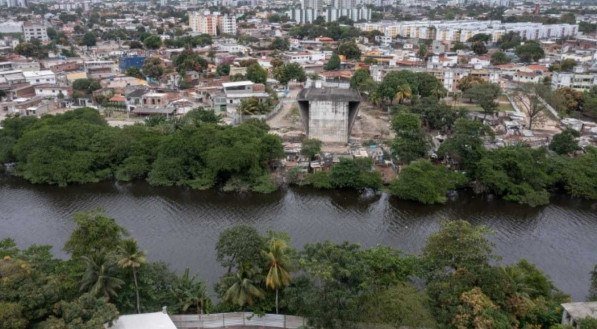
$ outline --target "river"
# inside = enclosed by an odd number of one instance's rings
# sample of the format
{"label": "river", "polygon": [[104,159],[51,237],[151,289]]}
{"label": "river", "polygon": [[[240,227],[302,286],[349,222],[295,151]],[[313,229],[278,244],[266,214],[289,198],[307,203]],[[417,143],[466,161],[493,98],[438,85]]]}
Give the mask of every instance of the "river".
{"label": "river", "polygon": [[251,225],[263,232],[270,230],[290,232],[294,246],[300,247],[306,243],[329,239],[338,242],[347,240],[367,246],[388,245],[410,253],[420,252],[428,235],[438,230],[441,221],[447,219],[465,219],[475,224],[487,225],[493,232],[489,239],[495,244],[495,251],[505,264],[526,258],[546,272],[560,289],[569,294],[577,301],[583,301],[588,291],[590,271],[597,262],[597,204],[563,197],[553,199],[550,206],[533,208],[500,201],[487,201],[481,197],[463,196],[442,206],[427,206],[398,200],[385,194],[366,198],[351,192],[291,189],[267,195],[253,194],[240,195],[211,191],[194,191],[181,188],[156,188],[143,183],[126,184],[109,182],[64,188],[33,185],[15,178],[1,177],[0,182],[0,238],[13,237],[21,248],[34,244],[53,244],[55,255],[64,257],[63,246],[74,226],[72,215],[79,211],[101,208],[126,228],[148,254],[151,260],[163,260],[178,272],[188,267],[211,285],[215,282],[223,270],[215,260],[214,246],[221,231],[233,225],[242,223]]}

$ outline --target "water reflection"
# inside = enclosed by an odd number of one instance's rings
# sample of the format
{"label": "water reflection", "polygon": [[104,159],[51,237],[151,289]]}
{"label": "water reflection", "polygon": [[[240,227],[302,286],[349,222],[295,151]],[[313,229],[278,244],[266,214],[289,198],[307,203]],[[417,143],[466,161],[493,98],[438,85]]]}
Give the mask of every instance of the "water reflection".
{"label": "water reflection", "polygon": [[276,230],[289,232],[296,247],[309,243],[328,239],[339,242],[347,240],[367,246],[381,244],[395,247],[410,253],[419,253],[427,237],[438,229],[442,220],[463,219],[490,227],[494,233],[490,238],[495,245],[495,250],[507,264],[525,257],[547,272],[561,289],[573,295],[576,300],[583,300],[588,288],[589,272],[597,261],[597,218],[595,204],[580,200],[572,200],[562,197],[553,199],[553,203],[546,207],[530,208],[498,200],[487,201],[480,197],[463,194],[445,205],[426,206],[416,203],[398,200],[385,194],[366,195],[345,191],[316,191],[303,188],[291,189],[270,194],[231,194],[214,191],[197,191],[176,187],[152,187],[143,182],[135,183],[103,183],[65,188],[32,185],[17,179],[0,177],[0,238],[13,237],[22,246],[38,243],[55,245],[55,254],[63,256],[62,246],[73,228],[72,215],[77,211],[103,208],[131,233],[154,260],[164,260],[178,270],[190,267],[210,283],[215,282],[222,271],[215,259],[214,248],[218,235],[226,228],[239,223],[252,225],[261,231]]}

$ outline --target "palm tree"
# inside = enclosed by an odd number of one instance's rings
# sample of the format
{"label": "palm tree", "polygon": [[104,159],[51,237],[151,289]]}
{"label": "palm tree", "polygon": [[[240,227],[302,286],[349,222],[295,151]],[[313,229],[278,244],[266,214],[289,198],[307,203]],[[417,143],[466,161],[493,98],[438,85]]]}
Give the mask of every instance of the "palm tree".
{"label": "palm tree", "polygon": [[115,276],[117,269],[116,262],[104,253],[99,253],[91,256],[84,256],[81,258],[85,261],[86,268],[82,278],[80,290],[83,291],[87,291],[96,296],[103,295],[108,302],[112,297],[117,295],[116,291],[122,286],[123,281]]}
{"label": "palm tree", "polygon": [[260,280],[255,280],[255,271],[243,267],[233,276],[233,284],[229,287],[224,295],[224,300],[233,304],[235,304],[241,307],[253,305],[257,299],[263,299],[265,295],[262,289],[255,284]]}
{"label": "palm tree", "polygon": [[172,288],[172,291],[177,300],[178,306],[181,311],[185,312],[193,306],[196,307],[197,314],[203,314],[205,296],[205,289],[203,283],[196,280],[196,276],[191,276],[188,267],[184,273],[175,283]]}
{"label": "palm tree", "polygon": [[286,253],[288,247],[285,241],[281,239],[272,238],[269,243],[269,250],[264,252],[265,256],[268,261],[268,272],[265,281],[266,287],[275,290],[276,296],[275,302],[277,315],[279,312],[279,289],[287,286],[290,284],[291,278],[289,271],[290,259]]}
{"label": "palm tree", "polygon": [[394,97],[394,99],[398,101],[399,105],[405,99],[410,99],[412,96],[412,91],[409,85],[408,84],[404,84],[400,86],[399,87]]}
{"label": "palm tree", "polygon": [[120,253],[120,259],[118,260],[118,264],[121,268],[125,269],[130,268],[132,272],[135,289],[136,297],[136,303],[137,313],[140,313],[140,303],[138,283],[137,277],[137,273],[139,269],[142,265],[146,263],[146,257],[144,252],[138,248],[137,242],[133,239],[129,239],[123,241],[119,249]]}

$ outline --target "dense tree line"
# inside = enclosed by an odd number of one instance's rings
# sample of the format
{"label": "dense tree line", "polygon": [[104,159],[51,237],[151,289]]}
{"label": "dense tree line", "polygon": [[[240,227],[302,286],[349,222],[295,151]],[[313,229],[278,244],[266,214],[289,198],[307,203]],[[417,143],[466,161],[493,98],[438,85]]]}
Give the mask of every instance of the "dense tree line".
{"label": "dense tree line", "polygon": [[342,26],[337,22],[333,22],[327,23],[316,20],[313,24],[306,24],[293,26],[289,32],[290,36],[303,39],[312,39],[320,37],[328,37],[337,40],[348,40],[356,38],[360,35],[360,30],[352,26]]}
{"label": "dense tree line", "polygon": [[[180,275],[171,272],[164,264],[148,261],[145,253],[116,221],[99,211],[74,214],[75,228],[63,248],[70,256],[62,261],[53,257],[50,246],[33,245],[26,249],[18,249],[14,241],[7,239],[0,241],[0,317],[3,328],[19,329],[32,328],[72,328],[99,329],[122,314],[159,311],[165,305],[171,314],[244,311],[291,314],[305,317],[313,328],[351,328],[359,326],[387,325],[391,327],[460,328],[496,328],[560,328],[561,304],[570,300],[540,270],[525,260],[506,266],[501,265],[487,237],[488,229],[460,220],[443,222],[439,231],[429,237],[420,256],[407,255],[388,247],[381,246],[366,248],[346,242],[338,244],[327,241],[308,244],[301,249],[293,249],[289,235],[282,232],[261,233],[247,225],[234,226],[223,231],[216,244],[216,259],[226,271],[214,287],[220,302],[213,303],[208,296],[207,287],[187,270]],[[595,299],[597,271],[593,271],[589,299]]]}
{"label": "dense tree line", "polygon": [[[489,150],[484,147],[484,143],[493,137],[491,130],[480,122],[466,118],[463,112],[459,112],[446,104],[435,101],[426,101],[423,106],[415,104],[405,108],[394,116],[393,124],[396,136],[392,146],[393,154],[399,162],[407,165],[398,176],[396,181],[391,185],[390,192],[402,198],[428,203],[444,203],[446,191],[467,186],[477,193],[493,194],[507,200],[534,206],[548,204],[551,193],[562,190],[572,196],[594,200],[597,199],[597,149],[588,147],[582,155],[574,156],[573,152],[579,149],[575,133],[567,131],[555,136],[549,148],[534,149],[521,144]],[[450,136],[440,146],[437,152],[438,160],[444,163],[435,165],[414,160],[427,158],[430,146],[423,128],[435,131],[439,130],[450,131]],[[459,174],[443,168],[445,164],[465,174]]]}
{"label": "dense tree line", "polygon": [[338,244],[327,241],[304,245],[304,249],[296,250],[291,247],[289,238],[285,233],[272,232],[262,235],[251,227],[242,225],[227,229],[221,234],[216,247],[218,260],[227,271],[215,288],[223,302],[217,306],[221,310],[231,311],[278,312],[305,316],[313,328],[351,328],[361,326],[387,325],[391,327],[462,328],[489,328],[557,328],[562,316],[560,304],[569,300],[540,270],[525,260],[506,266],[501,266],[487,237],[488,231],[485,227],[476,227],[465,221],[443,222],[440,231],[430,236],[420,256],[410,256],[390,248],[380,246],[368,249],[347,242]]}
{"label": "dense tree line", "polygon": [[[74,219],[76,226],[64,248],[69,255],[67,260],[55,259],[51,252],[51,246],[33,245],[26,249],[18,249],[14,241],[7,239],[0,241],[0,317],[1,328],[19,329],[32,328],[67,328],[98,329],[117,318],[118,314],[159,311],[166,304],[172,313],[198,313],[196,305],[208,311],[211,304],[206,296],[204,284],[186,273],[180,277],[169,270],[165,264],[147,261],[145,253],[138,247],[136,242],[114,220],[97,211],[76,214]],[[197,305],[196,300],[205,301]]]}
{"label": "dense tree line", "polygon": [[108,179],[126,181],[145,179],[154,185],[181,185],[196,188],[209,188],[220,184],[232,189],[249,188],[259,191],[269,191],[276,189],[267,172],[271,162],[283,155],[280,139],[267,133],[266,127],[251,122],[235,127],[217,125],[219,118],[211,112],[197,109],[178,119],[152,118],[144,124],[120,128],[109,127],[97,111],[90,109],[78,109],[61,115],[45,116],[40,119],[25,117],[6,118],[0,133],[0,138],[3,142],[0,152],[0,163],[16,163],[14,173],[33,183],[63,185],[96,182]]}

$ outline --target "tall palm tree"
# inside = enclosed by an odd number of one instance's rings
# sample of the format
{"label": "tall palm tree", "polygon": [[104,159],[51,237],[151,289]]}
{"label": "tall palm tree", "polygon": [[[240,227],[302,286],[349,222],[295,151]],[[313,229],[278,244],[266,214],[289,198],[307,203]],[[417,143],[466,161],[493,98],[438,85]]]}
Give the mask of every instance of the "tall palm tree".
{"label": "tall palm tree", "polygon": [[172,292],[177,300],[178,306],[181,311],[185,312],[193,306],[196,307],[197,314],[203,314],[203,311],[206,298],[205,293],[205,289],[203,283],[197,280],[195,276],[191,276],[188,267],[184,273],[174,284],[172,288]]}
{"label": "tall palm tree", "polygon": [[268,272],[265,279],[266,287],[275,290],[275,296],[276,314],[279,314],[279,289],[288,286],[291,280],[291,276],[289,271],[290,259],[286,252],[288,247],[285,241],[281,239],[272,238],[269,243],[268,250],[264,252],[265,256],[268,261]]}
{"label": "tall palm tree", "polygon": [[263,299],[265,295],[263,290],[255,283],[259,281],[255,279],[256,272],[251,269],[241,268],[234,276],[233,284],[229,287],[224,295],[224,300],[242,307],[247,306],[251,306],[259,299]]}
{"label": "tall palm tree", "polygon": [[90,256],[82,256],[86,266],[81,283],[80,291],[87,291],[96,296],[103,295],[108,302],[112,296],[113,297],[117,295],[116,291],[122,286],[123,281],[115,276],[117,271],[117,266],[113,259],[104,253],[100,253]]}
{"label": "tall palm tree", "polygon": [[146,263],[146,257],[144,252],[138,248],[137,242],[132,239],[128,239],[123,241],[119,249],[120,255],[118,262],[119,266],[124,269],[130,268],[132,273],[136,296],[136,305],[137,313],[140,313],[140,302],[138,282],[137,277],[137,273],[139,269],[142,265]]}

